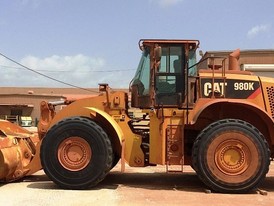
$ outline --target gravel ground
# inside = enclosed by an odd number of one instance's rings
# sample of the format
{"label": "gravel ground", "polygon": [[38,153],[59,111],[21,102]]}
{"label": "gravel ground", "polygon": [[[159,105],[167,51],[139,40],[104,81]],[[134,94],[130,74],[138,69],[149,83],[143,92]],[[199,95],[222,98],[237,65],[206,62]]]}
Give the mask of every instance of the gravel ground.
{"label": "gravel ground", "polygon": [[274,204],[274,162],[272,162],[269,173],[260,188],[247,194],[220,194],[212,192],[201,182],[189,166],[184,166],[185,174],[175,174],[165,173],[165,167],[161,166],[141,168],[132,168],[126,167],[126,173],[120,173],[120,165],[117,165],[110,173],[103,182],[102,182],[95,188],[88,190],[72,191],[74,190],[62,190],[47,178],[42,170],[37,173],[18,182],[0,185],[0,206],[30,206],[34,205],[45,206],[64,205],[68,206],[103,205],[151,205],[169,205],[208,206],[212,205],[221,206],[236,206],[265,205],[269,206]]}

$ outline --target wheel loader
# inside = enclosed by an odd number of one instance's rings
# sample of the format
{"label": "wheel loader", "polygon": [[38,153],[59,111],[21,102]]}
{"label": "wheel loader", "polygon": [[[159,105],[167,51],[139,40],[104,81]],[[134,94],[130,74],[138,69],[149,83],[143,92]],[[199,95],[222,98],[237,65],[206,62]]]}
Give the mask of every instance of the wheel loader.
{"label": "wheel loader", "polygon": [[[70,101],[58,102],[41,102],[41,114],[35,143],[29,134],[24,138],[17,136],[10,137],[10,144],[2,144],[8,141],[4,133],[1,139],[1,165],[0,176],[3,181],[11,181],[33,173],[42,168],[50,179],[63,189],[84,189],[93,187],[103,180],[113,167],[120,161],[121,165],[121,171],[125,171],[125,164],[134,167],[140,167],[166,165],[166,172],[183,172],[184,165],[190,165],[196,172],[198,176],[205,185],[215,191],[227,193],[241,193],[249,191],[257,187],[264,179],[269,169],[270,161],[274,156],[274,79],[255,76],[249,71],[240,71],[238,61],[240,53],[238,49],[227,57],[210,57],[197,62],[196,57],[197,50],[200,44],[198,40],[183,40],[141,39],[139,45],[142,55],[135,75],[130,83],[130,92],[114,91],[106,84],[99,84],[99,96]],[[200,61],[207,61],[208,67],[197,70]],[[63,104],[63,109],[56,113],[55,106]],[[138,116],[135,111],[141,111]]]}

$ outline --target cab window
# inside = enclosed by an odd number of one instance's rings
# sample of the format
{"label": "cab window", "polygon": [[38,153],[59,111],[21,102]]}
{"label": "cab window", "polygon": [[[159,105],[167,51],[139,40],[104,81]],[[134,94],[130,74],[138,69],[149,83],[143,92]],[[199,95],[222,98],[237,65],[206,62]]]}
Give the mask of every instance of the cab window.
{"label": "cab window", "polygon": [[160,66],[158,71],[155,76],[155,80],[156,84],[155,88],[156,98],[156,104],[169,105],[174,106],[178,104],[178,98],[183,98],[185,91],[185,72],[184,67],[185,63],[184,50],[184,46],[175,46],[163,47],[162,45],[162,53]]}

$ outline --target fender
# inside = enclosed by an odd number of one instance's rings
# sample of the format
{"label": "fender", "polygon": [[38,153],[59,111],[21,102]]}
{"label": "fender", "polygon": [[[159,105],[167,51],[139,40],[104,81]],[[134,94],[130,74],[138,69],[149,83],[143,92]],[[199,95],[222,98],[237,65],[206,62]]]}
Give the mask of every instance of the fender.
{"label": "fender", "polygon": [[[263,109],[257,105],[253,103],[245,101],[241,101],[232,99],[217,99],[219,100],[214,99],[214,101],[208,101],[208,99],[200,99],[200,100],[197,104],[193,116],[189,120],[189,124],[194,125],[198,120],[204,111],[211,107],[212,108],[215,106],[222,104],[228,106],[232,106],[234,107],[241,106],[247,110],[245,111],[250,111],[257,115],[257,117],[260,117],[263,122],[264,125],[265,123],[266,128],[264,132],[260,131],[265,134],[263,135],[267,135],[266,138],[270,141],[272,146],[274,143],[274,122],[271,116]],[[262,122],[259,122],[254,124],[258,129],[263,127],[262,126]],[[253,117],[247,115],[242,119],[245,120],[251,120],[252,118]],[[234,118],[233,116],[229,117],[229,112],[225,113],[228,118]]]}
{"label": "fender", "polygon": [[116,121],[107,113],[99,109],[92,107],[84,107],[89,110],[90,110],[90,114],[92,118],[100,117],[104,119],[108,122],[110,127],[112,127],[119,139],[121,148],[121,172],[124,172],[125,170],[125,143],[124,134],[122,130]]}
{"label": "fender", "polygon": [[111,132],[115,132],[117,135],[117,139],[119,138],[120,145],[124,138],[123,133],[118,124],[111,116],[104,111],[104,107],[102,103],[104,99],[103,95],[89,98],[80,99],[68,105],[58,112],[55,112],[54,107],[50,103],[44,102],[41,103],[41,116],[38,127],[41,140],[49,129],[58,122],[66,118],[75,116],[79,116],[96,119],[96,121],[99,119],[103,121],[102,127],[106,123]]}
{"label": "fender", "polygon": [[[64,108],[62,110],[55,114],[54,108],[52,108],[52,106],[46,102],[42,102],[41,105],[41,119],[38,126],[40,136],[41,140],[43,137],[50,128],[58,122],[62,120],[63,119],[74,116],[80,116],[90,118],[97,120],[102,120],[103,122],[101,126],[104,126],[104,124],[108,124],[106,126],[111,129],[111,133],[115,132],[115,135],[119,141],[119,142],[121,146],[123,139],[124,141],[124,136],[123,132],[118,124],[110,115],[99,108],[93,107],[88,106],[90,103],[91,98],[86,98],[88,99],[83,99],[76,101]],[[101,102],[93,99],[95,98],[91,99],[95,102]]]}
{"label": "fender", "polygon": [[85,108],[90,110],[90,114],[92,118],[96,118],[98,115],[105,119],[108,123],[109,122],[112,127],[115,131],[117,136],[119,137],[117,138],[119,138],[121,145],[124,140],[124,134],[117,122],[107,113],[99,109],[92,107],[85,107]]}
{"label": "fender", "polygon": [[[198,106],[199,108],[199,112],[198,110],[194,115],[192,119],[190,119],[190,124],[195,124],[201,114],[205,110],[210,107],[215,105],[224,103],[228,104],[241,105],[245,106],[245,107],[250,109],[254,111],[261,116],[267,119],[268,122],[274,124],[274,122],[272,118],[267,112],[257,105],[253,103],[241,101],[239,103],[239,100],[224,99],[220,99],[218,100],[214,99],[214,101],[206,101],[206,103],[203,101],[202,100],[199,105],[199,103],[195,106]],[[201,106],[199,107],[200,104]]]}

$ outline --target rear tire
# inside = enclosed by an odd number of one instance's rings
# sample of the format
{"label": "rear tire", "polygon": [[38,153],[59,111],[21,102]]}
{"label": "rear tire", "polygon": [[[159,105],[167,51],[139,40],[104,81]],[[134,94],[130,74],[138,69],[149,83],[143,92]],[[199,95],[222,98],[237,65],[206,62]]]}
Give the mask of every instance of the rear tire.
{"label": "rear tire", "polygon": [[241,193],[246,192],[258,186],[258,185],[265,177],[269,169],[270,159],[270,151],[267,143],[263,135],[252,125],[244,121],[233,119],[225,119],[213,123],[201,131],[194,144],[192,156],[192,163],[200,179],[208,186],[212,189],[218,192],[233,193]]}
{"label": "rear tire", "polygon": [[62,188],[69,189],[83,189],[97,185],[101,181],[102,181],[109,171],[112,165],[113,152],[110,140],[105,132],[101,127],[91,120],[83,117],[71,117],[73,118],[68,118],[61,121],[52,127],[47,133],[42,142],[41,149],[41,161],[43,169],[49,178]]}

